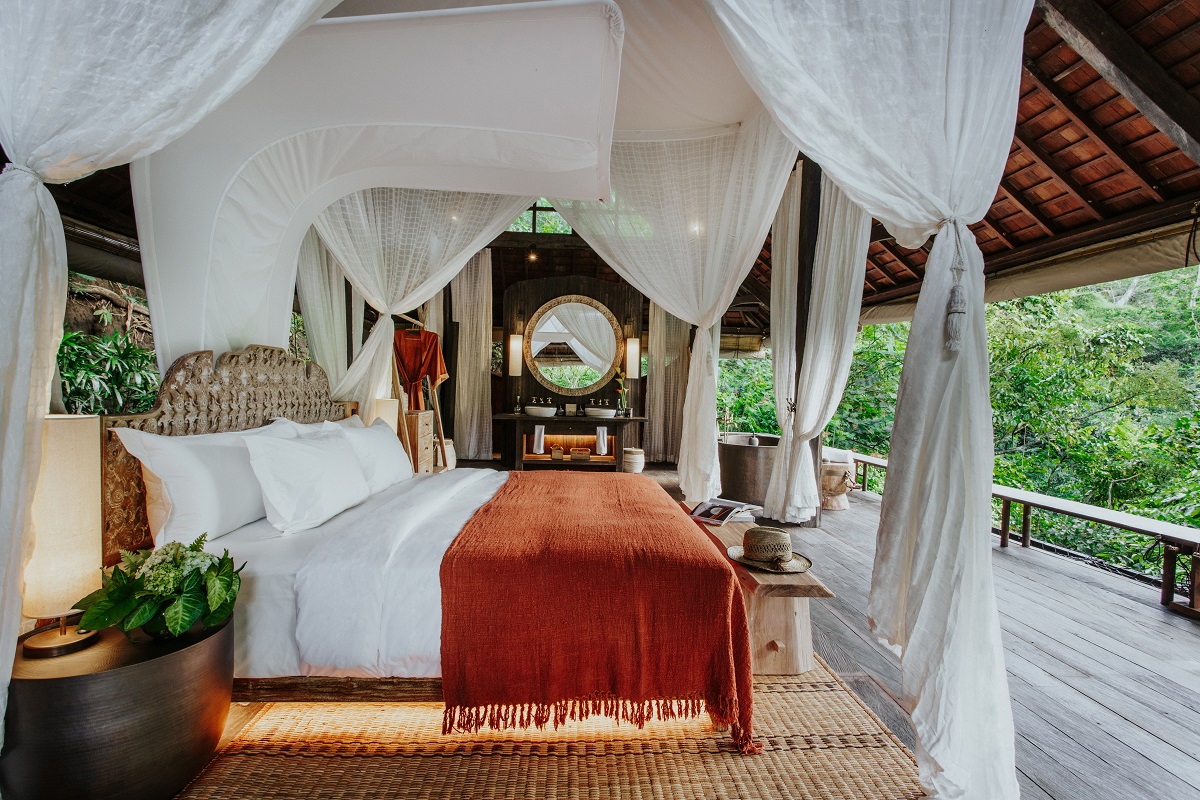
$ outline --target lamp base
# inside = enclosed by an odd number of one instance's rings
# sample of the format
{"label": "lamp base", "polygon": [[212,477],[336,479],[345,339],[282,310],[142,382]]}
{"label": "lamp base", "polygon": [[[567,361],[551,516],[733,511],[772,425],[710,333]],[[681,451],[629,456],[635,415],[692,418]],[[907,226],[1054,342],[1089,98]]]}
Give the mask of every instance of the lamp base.
{"label": "lamp base", "polygon": [[27,658],[50,658],[64,655],[84,649],[98,641],[96,631],[80,631],[75,625],[67,626],[63,618],[58,628],[35,634],[25,639],[22,645],[23,654]]}

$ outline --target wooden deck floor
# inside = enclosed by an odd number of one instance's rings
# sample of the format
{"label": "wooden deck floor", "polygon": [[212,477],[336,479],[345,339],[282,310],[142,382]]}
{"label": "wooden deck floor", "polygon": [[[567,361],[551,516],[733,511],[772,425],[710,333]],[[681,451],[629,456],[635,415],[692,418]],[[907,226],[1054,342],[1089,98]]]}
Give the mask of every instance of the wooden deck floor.
{"label": "wooden deck floor", "polygon": [[[1113,800],[1200,797],[1200,624],[1161,609],[1155,588],[1036,549],[1000,548],[994,537],[993,560],[1017,737],[1017,763],[1023,796],[1028,800]],[[911,747],[914,732],[898,702],[899,661],[868,632],[865,610],[879,511],[879,496],[853,492],[850,511],[825,513],[822,529],[792,528],[797,547],[814,561],[814,571],[839,597],[812,603],[816,650]],[[672,491],[674,472],[651,473]]]}

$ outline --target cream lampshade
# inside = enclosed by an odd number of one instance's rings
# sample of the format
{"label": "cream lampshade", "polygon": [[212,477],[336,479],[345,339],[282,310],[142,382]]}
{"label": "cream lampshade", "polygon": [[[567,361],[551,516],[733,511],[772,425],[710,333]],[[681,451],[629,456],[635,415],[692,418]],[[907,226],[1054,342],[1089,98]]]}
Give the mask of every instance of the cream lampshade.
{"label": "cream lampshade", "polygon": [[[375,408],[375,419],[383,419],[391,427],[393,431],[398,433],[400,402],[398,399],[376,399],[374,404]],[[366,424],[374,423],[374,419]]]}
{"label": "cream lampshade", "polygon": [[626,340],[626,360],[625,371],[627,379],[636,379],[640,378],[641,361],[640,352],[640,339],[636,338],[630,338]]}
{"label": "cream lampshade", "polygon": [[30,637],[24,644],[25,654],[33,656],[61,655],[86,646],[95,640],[92,633],[81,634],[65,625],[65,616],[70,614],[76,601],[100,588],[102,560],[101,525],[101,429],[99,416],[50,415],[45,417],[43,427],[42,463],[33,499],[31,519],[34,543],[32,556],[24,571],[23,615],[33,618],[60,618],[60,628]]}
{"label": "cream lampshade", "polygon": [[519,334],[510,334],[508,344],[508,375],[511,377],[520,377],[522,374],[523,358],[523,336]]}

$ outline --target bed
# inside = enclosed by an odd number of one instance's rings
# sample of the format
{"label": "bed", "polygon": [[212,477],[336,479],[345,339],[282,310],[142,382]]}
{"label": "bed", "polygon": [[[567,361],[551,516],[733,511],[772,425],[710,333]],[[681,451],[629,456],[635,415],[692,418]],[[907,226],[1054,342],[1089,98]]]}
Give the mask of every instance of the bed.
{"label": "bed", "polygon": [[[284,535],[263,518],[209,541],[207,548],[247,563],[236,611],[236,673],[246,699],[415,699],[405,683],[436,692],[438,677],[446,704],[445,732],[549,724],[603,713],[641,726],[647,719],[693,715],[706,709],[715,722],[729,726],[742,753],[758,751],[751,737],[750,655],[745,612],[737,582],[725,558],[658,487],[643,476],[614,475],[600,496],[544,474],[458,469],[393,484],[312,529]],[[304,423],[340,420],[354,409],[331,400],[324,371],[275,348],[254,346],[214,358],[208,351],[184,356],[169,369],[156,408],[144,415],[105,418],[105,429],[126,427],[169,436],[259,429],[278,416]],[[120,550],[150,546],[141,466],[108,429],[103,443],[105,562],[116,563]]]}

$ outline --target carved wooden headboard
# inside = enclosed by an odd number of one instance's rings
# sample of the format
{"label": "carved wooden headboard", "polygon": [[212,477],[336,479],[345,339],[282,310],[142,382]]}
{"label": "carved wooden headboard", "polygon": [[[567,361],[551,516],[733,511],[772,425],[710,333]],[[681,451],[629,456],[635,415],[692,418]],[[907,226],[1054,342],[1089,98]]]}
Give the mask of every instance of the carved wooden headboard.
{"label": "carved wooden headboard", "polygon": [[319,365],[295,358],[283,349],[254,344],[241,350],[225,353],[214,360],[212,351],[196,351],[176,359],[165,375],[154,408],[143,414],[103,417],[102,473],[103,477],[103,549],[105,566],[120,562],[120,550],[133,550],[153,546],[147,521],[145,489],[139,462],[127,452],[111,428],[126,427],[162,435],[185,435],[244,430],[264,425],[280,416],[304,423],[343,419],[357,405],[332,401],[327,375]]}

